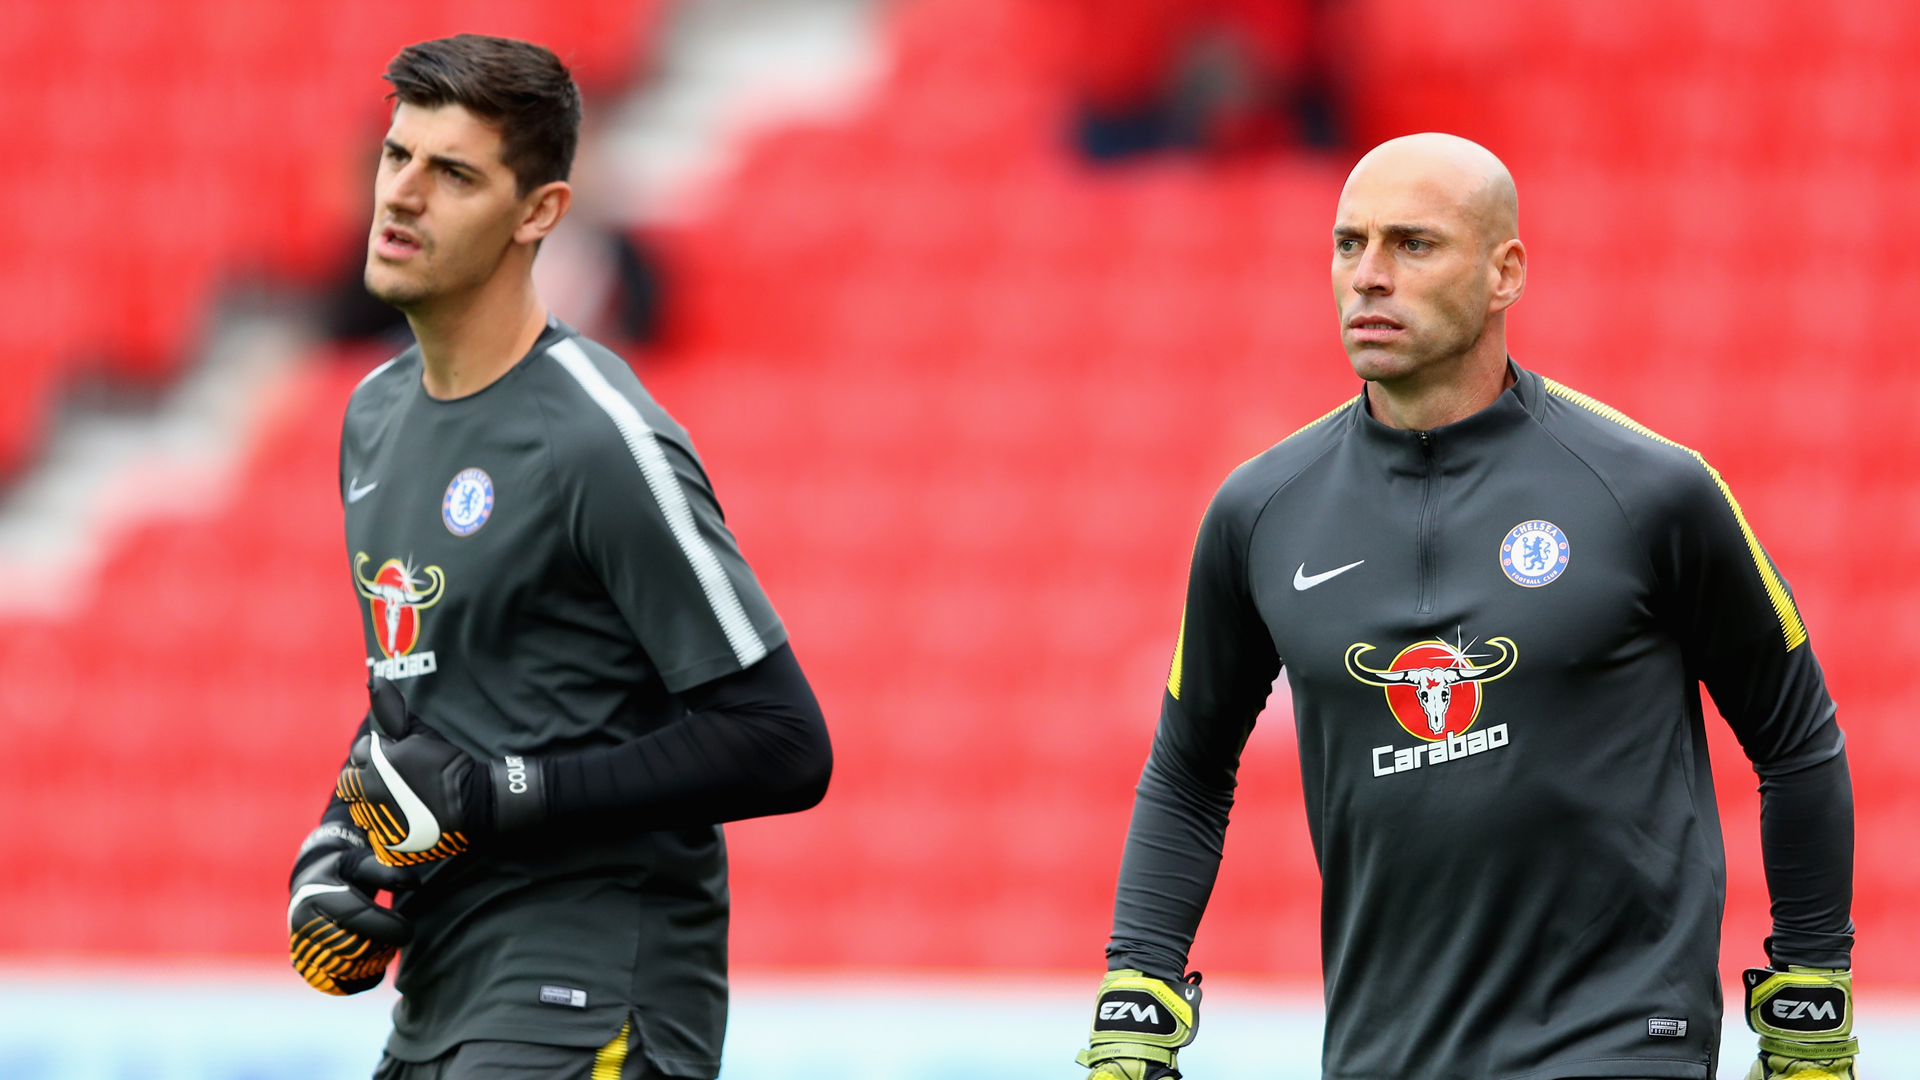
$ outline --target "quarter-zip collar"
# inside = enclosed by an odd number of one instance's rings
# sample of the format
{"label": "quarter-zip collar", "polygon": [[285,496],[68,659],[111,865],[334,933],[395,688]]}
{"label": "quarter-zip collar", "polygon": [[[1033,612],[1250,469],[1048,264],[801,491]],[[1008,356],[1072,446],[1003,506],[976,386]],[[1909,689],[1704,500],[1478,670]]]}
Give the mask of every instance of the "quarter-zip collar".
{"label": "quarter-zip collar", "polygon": [[1509,434],[1533,421],[1541,409],[1544,392],[1541,378],[1508,360],[1516,381],[1485,408],[1457,422],[1423,432],[1392,428],[1372,416],[1364,387],[1354,421],[1355,432],[1389,474],[1420,478],[1429,476],[1434,469],[1452,473],[1474,461]]}
{"label": "quarter-zip collar", "polygon": [[1534,420],[1541,390],[1540,378],[1519,368],[1509,358],[1508,365],[1516,381],[1484,409],[1455,423],[1422,432],[1391,428],[1372,416],[1364,392],[1355,422],[1358,439],[1389,481],[1410,480],[1419,486],[1414,536],[1417,565],[1415,612],[1423,616],[1433,612],[1439,583],[1435,534],[1450,481],[1499,460],[1501,443]]}

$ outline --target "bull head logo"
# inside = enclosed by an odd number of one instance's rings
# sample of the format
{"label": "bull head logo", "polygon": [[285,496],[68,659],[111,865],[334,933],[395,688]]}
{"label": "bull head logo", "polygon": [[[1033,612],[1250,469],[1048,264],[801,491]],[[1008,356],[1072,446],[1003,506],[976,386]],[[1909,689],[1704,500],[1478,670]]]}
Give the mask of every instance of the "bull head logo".
{"label": "bull head logo", "polygon": [[[404,655],[410,651],[418,638],[419,629],[418,612],[437,603],[444,591],[444,574],[438,566],[429,566],[418,572],[408,563],[392,558],[383,563],[371,578],[364,576],[362,567],[372,560],[366,553],[356,553],[353,570],[358,593],[369,600],[376,636],[383,653],[389,657]],[[425,582],[417,578],[424,574]]]}
{"label": "bull head logo", "polygon": [[[1450,646],[1438,640],[1418,643],[1403,651],[1388,670],[1371,669],[1359,663],[1359,657],[1375,647],[1365,643],[1352,644],[1345,653],[1346,669],[1355,679],[1372,686],[1410,688],[1425,721],[1427,739],[1438,739],[1449,732],[1449,718],[1458,685],[1476,686],[1473,713],[1478,711],[1477,684],[1499,679],[1511,671],[1517,659],[1517,645],[1507,637],[1493,637],[1486,643],[1499,649],[1501,655],[1490,664],[1476,664],[1465,646]],[[1419,735],[1399,708],[1395,708],[1396,715],[1412,734]],[[1390,689],[1389,705],[1395,705]]]}

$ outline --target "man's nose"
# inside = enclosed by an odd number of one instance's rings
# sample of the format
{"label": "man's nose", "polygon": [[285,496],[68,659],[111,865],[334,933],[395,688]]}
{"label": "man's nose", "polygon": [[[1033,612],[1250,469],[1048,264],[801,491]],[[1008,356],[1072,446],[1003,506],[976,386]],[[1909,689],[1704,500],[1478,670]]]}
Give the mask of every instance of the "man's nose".
{"label": "man's nose", "polygon": [[416,162],[409,162],[390,177],[382,193],[382,201],[385,206],[408,214],[417,214],[424,208],[425,196],[424,171]]}
{"label": "man's nose", "polygon": [[1391,261],[1380,244],[1369,243],[1356,264],[1351,286],[1355,292],[1382,294],[1390,294],[1393,290]]}

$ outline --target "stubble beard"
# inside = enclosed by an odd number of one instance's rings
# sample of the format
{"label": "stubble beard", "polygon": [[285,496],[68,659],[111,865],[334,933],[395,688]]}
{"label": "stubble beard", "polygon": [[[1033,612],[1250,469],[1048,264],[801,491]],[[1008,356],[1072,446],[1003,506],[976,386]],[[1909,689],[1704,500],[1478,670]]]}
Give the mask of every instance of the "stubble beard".
{"label": "stubble beard", "polygon": [[363,275],[363,284],[367,291],[376,298],[403,311],[416,307],[430,299],[436,291],[430,281],[396,279],[376,273],[374,261],[370,258],[368,267]]}
{"label": "stubble beard", "polygon": [[[432,236],[415,227],[408,225],[418,238],[419,247],[413,258],[403,265],[387,265],[374,250],[370,238],[366,264],[363,273],[363,286],[376,298],[405,312],[429,302],[445,288],[439,279],[444,277],[444,269],[435,258],[437,246]],[[388,224],[401,225],[408,224],[389,215],[373,230],[375,239]]]}
{"label": "stubble beard", "polygon": [[1423,327],[1408,326],[1407,339],[1400,348],[1389,350],[1371,346],[1348,348],[1350,362],[1356,374],[1366,381],[1387,383],[1418,378],[1424,373],[1446,365],[1466,355],[1478,342],[1485,332],[1488,320],[1485,316],[1474,318],[1471,310],[1439,310]]}

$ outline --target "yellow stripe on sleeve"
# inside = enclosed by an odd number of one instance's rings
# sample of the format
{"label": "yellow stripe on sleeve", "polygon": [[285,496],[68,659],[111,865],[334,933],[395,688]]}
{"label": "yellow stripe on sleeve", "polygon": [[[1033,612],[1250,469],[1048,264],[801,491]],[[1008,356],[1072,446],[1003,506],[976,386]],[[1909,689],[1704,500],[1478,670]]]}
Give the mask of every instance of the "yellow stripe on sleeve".
{"label": "yellow stripe on sleeve", "polygon": [[1290,433],[1279,442],[1283,443],[1313,429],[1332,419],[1356,404],[1360,400],[1357,396],[1341,403],[1320,416]]}
{"label": "yellow stripe on sleeve", "polygon": [[1285,438],[1289,439],[1310,430],[1331,419],[1355,404],[1359,400],[1357,396],[1341,403],[1320,416],[1292,432]]}
{"label": "yellow stripe on sleeve", "polygon": [[1780,624],[1787,650],[1791,651],[1807,641],[1807,633],[1791,597],[1757,538],[1728,484],[1701,454],[1659,434],[1631,419],[1616,409],[1549,379],[1543,379],[1549,392],[1645,436],[1688,453],[1706,470],[1727,502],[1740,528]]}
{"label": "yellow stripe on sleeve", "polygon": [[1186,616],[1184,607],[1176,643],[1176,647],[1171,664],[1167,687],[1170,695],[1176,700],[1180,699],[1183,668],[1184,638]]}
{"label": "yellow stripe on sleeve", "polygon": [[[1186,613],[1183,607],[1179,633],[1167,683],[1168,692],[1176,700],[1180,700],[1182,686]],[[1359,399],[1355,397],[1342,402],[1317,418],[1297,429],[1280,441],[1283,443],[1332,419],[1354,405]]]}

